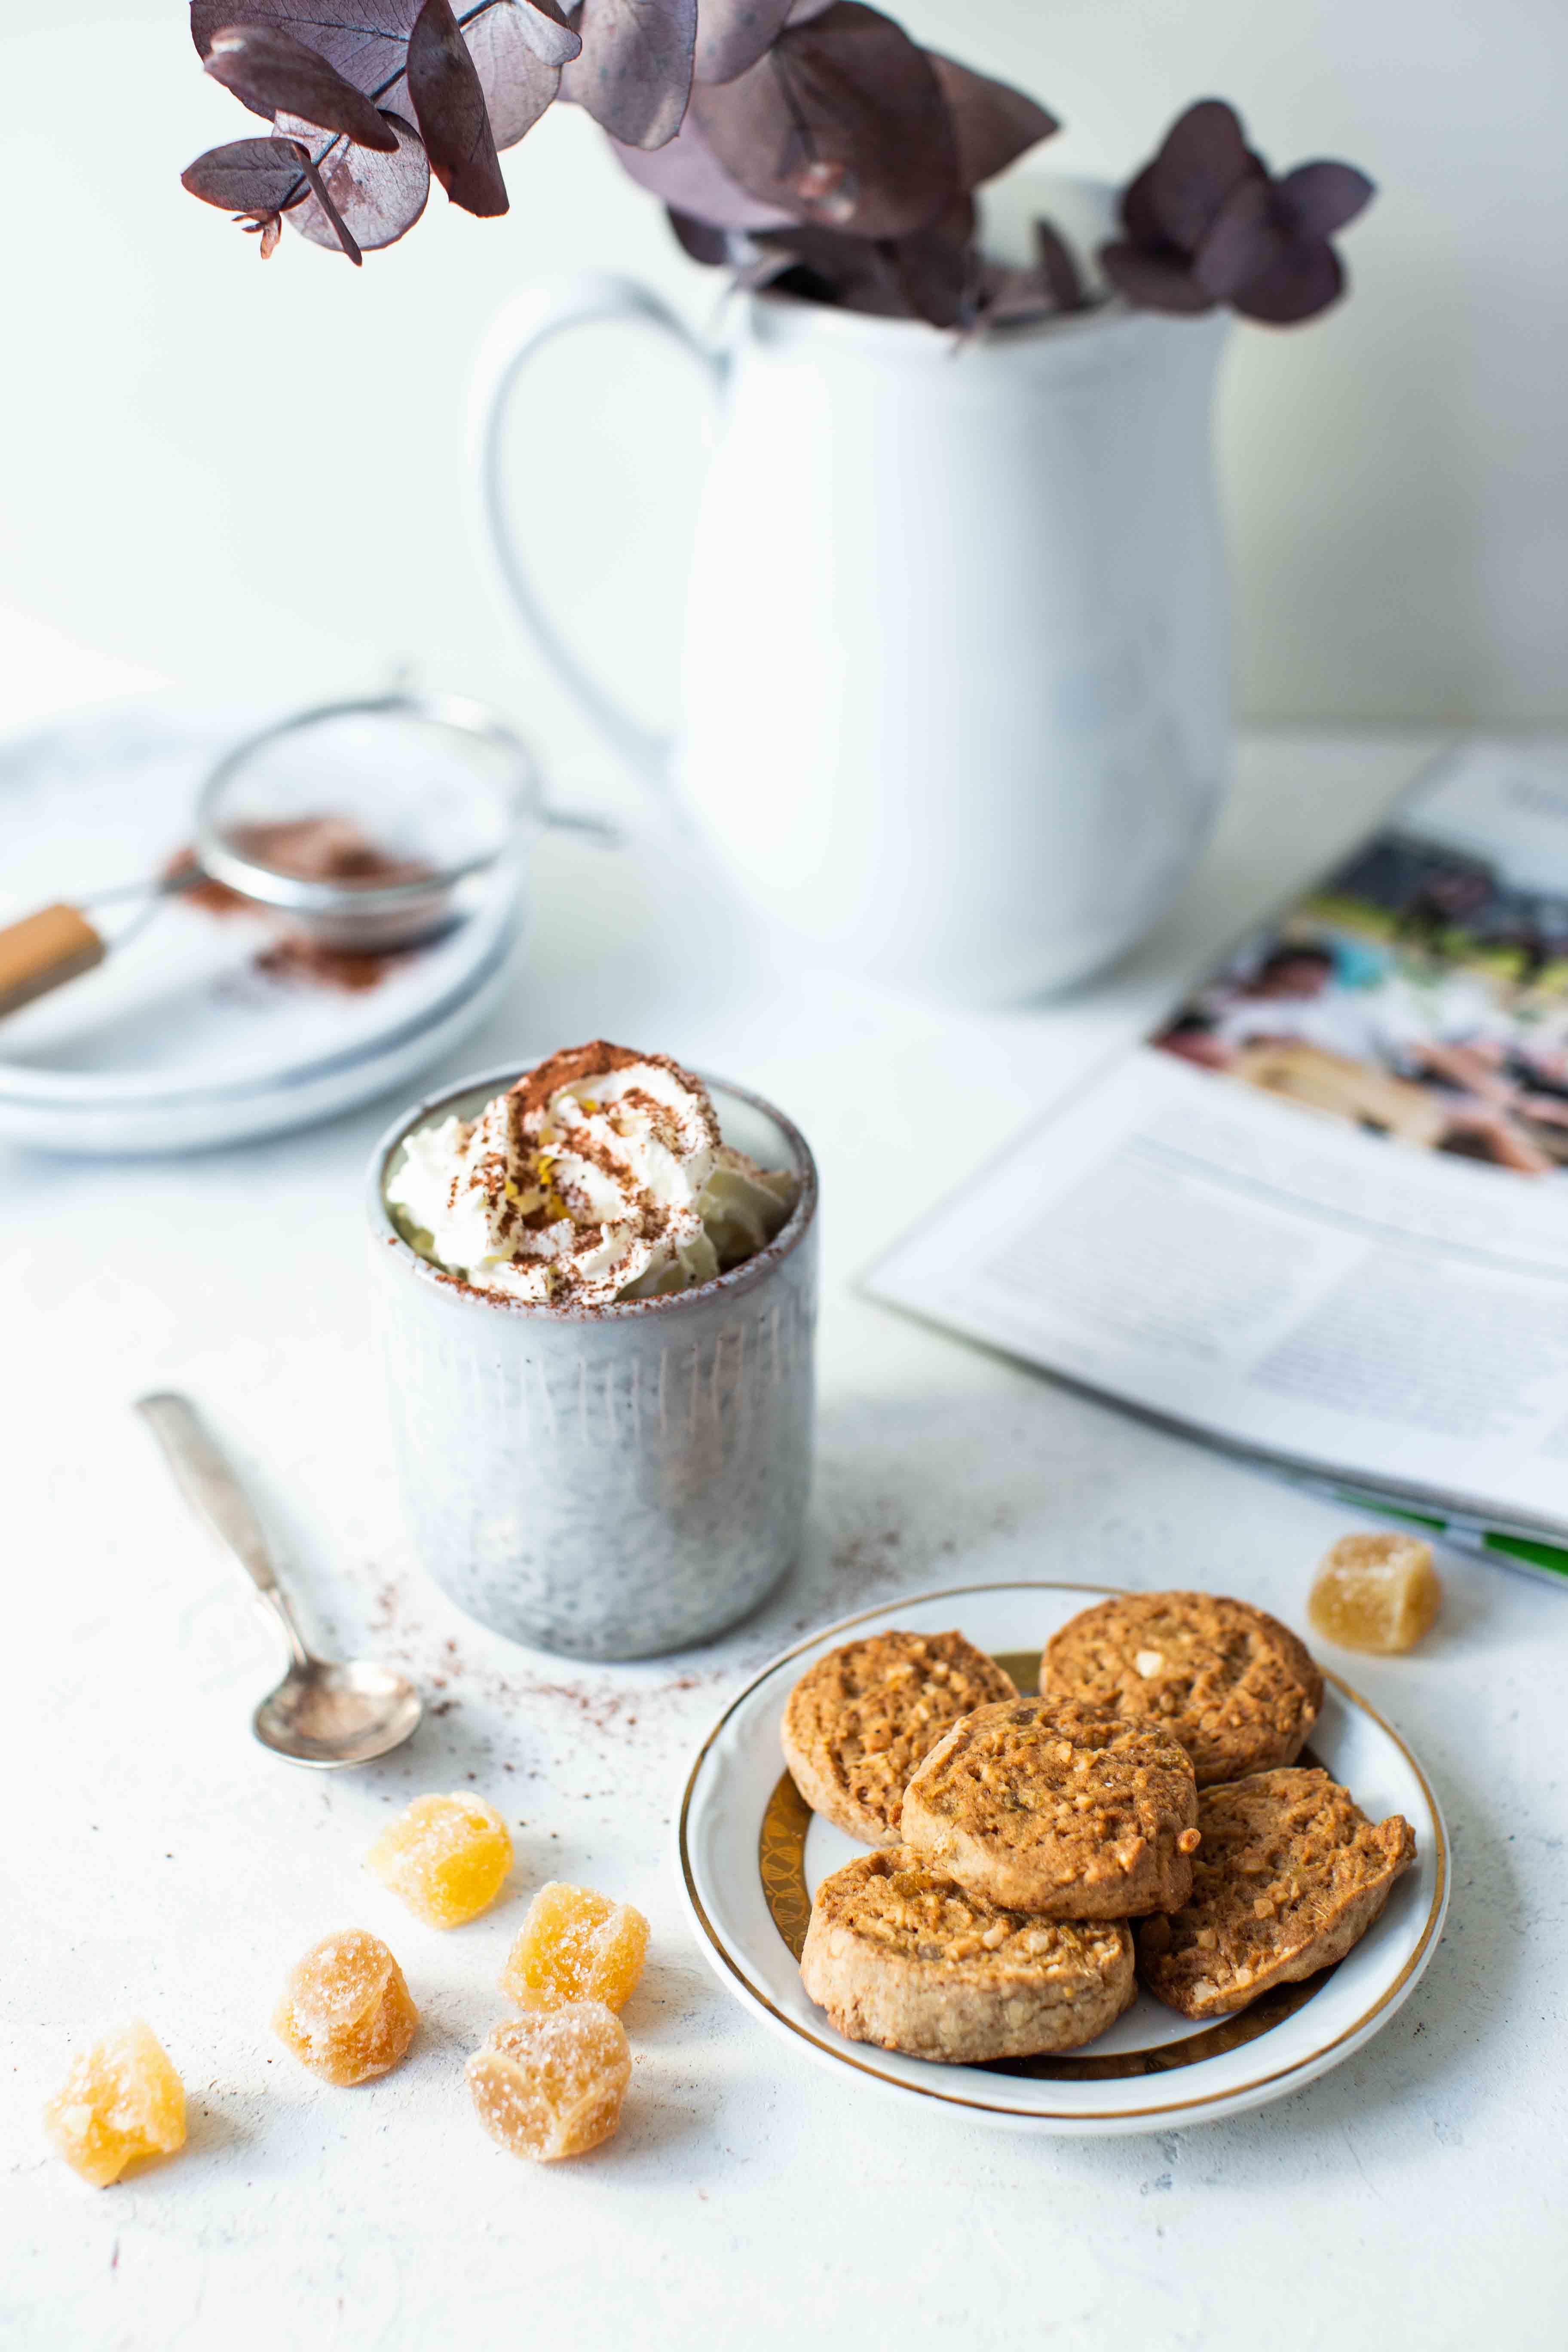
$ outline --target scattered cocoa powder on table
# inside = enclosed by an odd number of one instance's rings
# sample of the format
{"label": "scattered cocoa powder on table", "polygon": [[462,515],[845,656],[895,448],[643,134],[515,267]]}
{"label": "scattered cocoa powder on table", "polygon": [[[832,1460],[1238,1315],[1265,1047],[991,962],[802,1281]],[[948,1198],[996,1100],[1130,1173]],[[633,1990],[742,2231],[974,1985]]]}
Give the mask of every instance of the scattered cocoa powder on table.
{"label": "scattered cocoa powder on table", "polygon": [[471,1660],[452,1635],[433,1650],[405,1588],[397,1577],[384,1577],[377,1589],[370,1623],[378,1654],[410,1670],[424,1687],[441,1689],[443,1697],[426,1712],[446,1714],[461,1706],[465,1688],[481,1702],[513,1714],[521,1726],[567,1722],[622,1746],[655,1737],[660,1715],[689,1696],[735,1679],[741,1669],[735,1665],[668,1673],[658,1681],[620,1687],[591,1672],[555,1678]]}

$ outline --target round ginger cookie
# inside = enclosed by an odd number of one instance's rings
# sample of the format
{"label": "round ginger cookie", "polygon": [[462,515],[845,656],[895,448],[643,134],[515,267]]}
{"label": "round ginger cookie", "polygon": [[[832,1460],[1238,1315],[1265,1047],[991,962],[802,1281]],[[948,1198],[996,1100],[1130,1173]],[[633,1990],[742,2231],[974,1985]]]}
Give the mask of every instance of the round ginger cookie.
{"label": "round ginger cookie", "polygon": [[1400,1814],[1373,1824],[1324,1770],[1288,1767],[1213,1788],[1200,1798],[1201,1847],[1189,1901],[1175,1915],[1146,1920],[1136,1932],[1140,1972],[1155,1998],[1186,2017],[1202,2020],[1234,2014],[1277,1985],[1310,1976],[1345,1957],[1383,1911],[1394,1880],[1415,1857],[1415,1834]]}
{"label": "round ginger cookie", "polygon": [[845,1644],[816,1662],[792,1688],[780,1731],[784,1761],[802,1796],[813,1810],[857,1839],[877,1846],[896,1844],[903,1791],[910,1774],[927,1753],[964,1715],[984,1705],[1018,1696],[1006,1672],[956,1631],[925,1634],[891,1630]]}
{"label": "round ginger cookie", "polygon": [[1158,1725],[1187,1749],[1200,1789],[1292,1763],[1307,1741],[1323,1703],[1323,1678],[1307,1648],[1289,1628],[1264,1612],[1234,1599],[1185,1591],[1120,1595],[1081,1612],[1052,1637],[1041,1660],[1040,1690],[1052,1697],[1071,1697],[1133,1720]]}
{"label": "round ginger cookie", "polygon": [[1106,1920],[1179,1908],[1191,1890],[1191,1855],[1199,1843],[1195,1780],[1186,1753],[1159,1727],[1129,1722],[1071,1701],[1033,1699],[988,1706],[966,1717],[920,1765],[906,1788],[901,1819],[903,1842],[982,1901],[1054,1918]]}
{"label": "round ginger cookie", "polygon": [[1076,2049],[1103,2031],[1126,2009],[1136,1993],[1131,1937],[1126,1927],[1116,1921],[1057,1922],[980,1903],[909,1849],[895,1847],[861,1856],[822,1881],[815,1899],[801,1965],[804,1989],[845,2037],[931,2060],[959,2064]]}

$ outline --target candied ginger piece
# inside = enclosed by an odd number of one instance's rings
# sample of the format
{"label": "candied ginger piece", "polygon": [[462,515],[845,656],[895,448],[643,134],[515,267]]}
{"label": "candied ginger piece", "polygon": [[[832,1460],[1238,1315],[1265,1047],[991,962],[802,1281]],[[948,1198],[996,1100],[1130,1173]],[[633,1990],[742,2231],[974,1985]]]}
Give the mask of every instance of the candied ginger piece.
{"label": "candied ginger piece", "polygon": [[415,1800],[377,1838],[366,1857],[367,1866],[422,1919],[439,1927],[452,1927],[474,1918],[493,1902],[510,1868],[514,1853],[510,1832],[499,1811],[474,1795],[427,1795]]}
{"label": "candied ginger piece", "polygon": [[475,2108],[487,2132],[511,2153],[543,2162],[583,2154],[610,2137],[617,2128],[632,2064],[628,2040],[617,2016],[601,2001],[588,2000],[533,2013],[494,2028],[485,2046],[467,2062],[466,2074]]}
{"label": "candied ginger piece", "polygon": [[77,2054],[59,2092],[45,2105],[45,2130],[57,2150],[81,2177],[96,2188],[111,2184],[134,2159],[176,2151],[185,2141],[185,2102],[182,2082],[163,2048],[145,2022],[136,2019]]}
{"label": "candied ginger piece", "polygon": [[367,1931],[343,1931],[319,1941],[291,1969],[272,2020],[275,2032],[302,2064],[330,2083],[346,2087],[382,2075],[402,2062],[413,2041],[419,2016],[397,1961],[383,1941]]}
{"label": "candied ginger piece", "polygon": [[646,1959],[649,1932],[647,1920],[633,1906],[616,1904],[592,1889],[551,1881],[537,1892],[501,1971],[500,1987],[525,2010],[552,2010],[578,2000],[598,2000],[615,2011],[622,2009],[640,1979]]}
{"label": "candied ginger piece", "polygon": [[1395,1531],[1349,1535],[1333,1544],[1322,1560],[1309,1598],[1309,1614],[1319,1633],[1342,1646],[1373,1653],[1397,1654],[1411,1650],[1429,1633],[1440,1612],[1442,1590],[1427,1541]]}

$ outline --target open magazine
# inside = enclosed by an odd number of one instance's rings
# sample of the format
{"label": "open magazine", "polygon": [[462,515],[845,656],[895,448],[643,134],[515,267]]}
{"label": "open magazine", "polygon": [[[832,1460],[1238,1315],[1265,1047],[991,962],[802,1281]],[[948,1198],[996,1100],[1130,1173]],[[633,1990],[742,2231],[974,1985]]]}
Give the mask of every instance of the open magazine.
{"label": "open magazine", "polygon": [[1568,744],[1472,741],[1423,776],[1373,837],[1224,960],[1145,1042],[1102,1072],[891,1248],[867,1277],[871,1295],[1016,1354],[1094,1391],[1335,1491],[1417,1519],[1568,1583]]}

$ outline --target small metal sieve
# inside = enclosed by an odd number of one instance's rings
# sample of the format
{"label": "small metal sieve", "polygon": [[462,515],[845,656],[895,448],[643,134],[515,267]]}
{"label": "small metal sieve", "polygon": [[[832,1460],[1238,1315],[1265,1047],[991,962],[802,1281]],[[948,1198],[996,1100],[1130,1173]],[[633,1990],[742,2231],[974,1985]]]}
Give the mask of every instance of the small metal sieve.
{"label": "small metal sieve", "polygon": [[517,846],[523,825],[542,816],[537,767],[524,742],[484,707],[458,698],[395,691],[376,698],[321,706],[265,729],[227,751],[204,785],[195,806],[195,849],[200,875],[279,913],[322,945],[347,951],[384,951],[426,939],[452,920],[456,886]]}
{"label": "small metal sieve", "polygon": [[[269,725],[226,751],[195,802],[193,854],[162,875],[44,908],[0,930],[0,1015],[92,968],[144,926],[165,899],[214,884],[277,916],[322,947],[345,953],[382,953],[426,940],[461,919],[463,881],[521,852],[531,824],[562,825],[613,842],[616,830],[596,819],[545,808],[533,753],[496,714],[464,698],[414,692],[398,686],[378,696],[321,705]],[[112,933],[87,912],[141,901],[130,922]]]}

